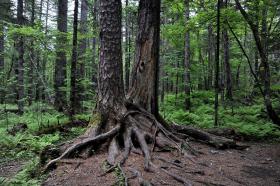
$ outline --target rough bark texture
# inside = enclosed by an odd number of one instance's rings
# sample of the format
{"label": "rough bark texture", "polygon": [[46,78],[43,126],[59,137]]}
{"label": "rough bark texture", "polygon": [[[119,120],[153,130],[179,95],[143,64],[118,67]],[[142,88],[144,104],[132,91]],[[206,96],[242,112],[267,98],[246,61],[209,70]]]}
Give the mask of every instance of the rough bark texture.
{"label": "rough bark texture", "polygon": [[66,107],[66,91],[64,90],[66,85],[65,81],[66,79],[66,65],[67,61],[66,54],[65,50],[67,45],[67,39],[66,35],[67,29],[67,11],[68,1],[66,0],[58,0],[58,10],[57,27],[59,34],[57,35],[56,52],[55,74],[55,80],[54,84],[55,94],[55,108],[59,111],[63,111]]}
{"label": "rough bark texture", "polygon": [[77,80],[77,57],[77,36],[78,18],[78,0],[75,0],[74,11],[73,33],[73,35],[72,51],[71,70],[71,80],[70,85],[71,89],[70,94],[70,115],[72,116],[76,114],[77,109],[80,109],[80,102],[78,97]]}
{"label": "rough bark texture", "polygon": [[99,64],[98,95],[98,107],[100,112],[103,118],[111,117],[115,117],[115,114],[120,110],[124,100],[124,93],[122,65],[121,33],[121,0],[112,0],[108,1],[102,0],[100,2],[100,60]]}
{"label": "rough bark texture", "polygon": [[[186,110],[190,110],[191,105],[190,96],[191,96],[190,93],[190,73],[190,32],[188,29],[185,35],[185,42],[184,59],[184,71],[185,95],[185,108]],[[189,16],[190,12],[189,7],[189,0],[185,0],[185,5],[186,9],[185,12],[185,19],[187,23],[189,20]]]}
{"label": "rough bark texture", "polygon": [[[23,114],[24,110],[24,69],[24,47],[23,36],[19,36],[18,38],[17,36],[16,47],[18,55],[17,60],[15,67],[15,71],[17,82],[17,98],[18,112],[19,114]],[[22,25],[24,21],[23,12],[23,0],[18,0],[17,5],[17,20],[19,25]]]}
{"label": "rough bark texture", "polygon": [[160,0],[142,0],[139,2],[138,19],[138,31],[136,41],[136,54],[131,76],[131,85],[128,95],[129,99],[133,100],[133,102],[140,105],[148,111],[155,115],[159,114],[158,113],[158,102],[157,98],[158,92],[158,77],[159,55],[159,49],[160,19]]}
{"label": "rough bark texture", "polygon": [[[125,57],[126,57],[125,60],[125,92],[128,92],[129,88],[129,82],[130,80],[129,81],[130,65],[130,46],[131,48],[130,43],[130,35],[129,22],[132,21],[128,18],[130,18],[130,13],[128,13],[128,9],[126,13],[125,28],[125,42],[126,40]],[[125,6],[128,8],[128,0],[126,0]]]}

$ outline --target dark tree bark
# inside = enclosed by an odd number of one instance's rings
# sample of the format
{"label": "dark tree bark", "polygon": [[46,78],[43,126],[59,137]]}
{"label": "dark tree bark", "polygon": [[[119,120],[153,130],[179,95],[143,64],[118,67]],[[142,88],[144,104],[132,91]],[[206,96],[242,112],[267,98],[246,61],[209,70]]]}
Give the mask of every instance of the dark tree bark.
{"label": "dark tree bark", "polygon": [[[4,39],[4,25],[1,21],[0,24],[0,77],[3,78],[4,78],[4,51],[5,51],[4,44],[5,40]],[[3,104],[4,102],[4,91],[3,89],[4,87],[1,81],[0,86],[1,86],[0,91],[0,104]]]}
{"label": "dark tree bark", "polygon": [[[98,41],[96,36],[95,35],[92,39],[92,77],[91,77],[93,85],[93,89],[97,92],[97,72],[96,65],[97,67],[96,61],[99,61],[97,60],[96,59],[96,46],[98,45]],[[95,0],[93,6],[92,16],[93,18],[93,26],[94,32],[96,32],[96,31],[98,27],[98,18],[97,20],[98,14],[98,1],[100,0]]]}
{"label": "dark tree bark", "polygon": [[[191,83],[190,78],[190,31],[188,30],[185,35],[185,41],[184,58],[184,74],[185,92],[185,108],[186,110],[190,110],[191,105],[190,94],[191,91],[190,90]],[[189,20],[190,9],[189,6],[189,0],[185,0],[185,8],[186,6],[185,15],[185,19],[187,23]]]}
{"label": "dark tree bark", "polygon": [[[271,99],[270,78],[271,80],[270,73],[270,69],[268,61],[267,48],[267,31],[266,20],[262,20],[262,33],[264,34],[260,34],[258,28],[251,18],[240,4],[239,0],[235,0],[237,7],[241,13],[245,20],[249,25],[252,31],[254,38],[260,57],[261,62],[260,66],[262,66],[263,72],[263,76],[261,80],[262,80],[264,87],[264,103],[269,117],[272,121],[275,124],[280,125],[280,119],[276,112],[275,111],[272,106]],[[263,12],[263,17],[267,17],[264,15],[267,13]],[[264,9],[266,9],[266,6],[264,6]],[[262,10],[265,11],[267,10]]]}
{"label": "dark tree bark", "polygon": [[58,0],[58,8],[57,27],[59,34],[57,35],[56,52],[55,74],[54,90],[55,88],[55,100],[54,105],[57,110],[61,112],[65,110],[67,104],[66,99],[66,90],[65,92],[66,84],[65,82],[66,78],[66,67],[67,59],[65,49],[66,51],[67,41],[67,35],[66,37],[67,29],[67,11],[68,1],[66,0]]}
{"label": "dark tree bark", "polygon": [[[130,82],[129,78],[130,70],[130,59],[131,61],[130,52],[130,47],[131,40],[130,35],[129,22],[132,21],[128,18],[130,18],[130,12],[129,14],[127,9],[126,11],[126,15],[125,26],[125,39],[126,43],[125,48],[125,92],[128,92],[129,88],[129,82]],[[128,7],[128,0],[126,0],[125,6]]]}
{"label": "dark tree bark", "polygon": [[[17,82],[17,98],[18,112],[20,115],[23,114],[24,110],[24,45],[23,36],[19,36],[15,39],[17,39],[16,44],[16,49],[18,54],[16,66],[15,64],[15,71]],[[18,0],[17,3],[17,21],[19,25],[23,25],[24,21],[23,12],[23,0]]]}
{"label": "dark tree bark", "polygon": [[77,77],[78,72],[77,71],[77,38],[78,20],[78,0],[75,0],[74,11],[73,31],[73,35],[72,52],[71,66],[71,70],[70,93],[70,116],[72,117],[76,114],[77,110],[81,108],[80,102],[78,96]]}
{"label": "dark tree bark", "polygon": [[142,0],[139,2],[138,19],[138,31],[136,41],[136,53],[135,60],[132,71],[131,76],[131,83],[129,92],[128,97],[135,103],[140,105],[148,111],[155,115],[158,115],[158,78],[159,56],[160,18],[160,0]]}
{"label": "dark tree bark", "polygon": [[[224,50],[224,67],[225,77],[226,93],[225,95],[226,99],[232,100],[232,95],[233,97],[232,90],[232,75],[230,63],[230,45],[229,41],[227,28],[224,28],[223,32]],[[227,6],[228,0],[225,0],[224,3],[224,7],[227,8]]]}
{"label": "dark tree bark", "polygon": [[214,118],[214,125],[217,126],[218,126],[218,108],[219,102],[218,98],[220,86],[219,88],[219,71],[220,73],[219,66],[219,57],[220,39],[220,14],[221,0],[218,0],[217,7],[217,37],[216,48],[215,65],[215,103],[214,107],[215,111]]}

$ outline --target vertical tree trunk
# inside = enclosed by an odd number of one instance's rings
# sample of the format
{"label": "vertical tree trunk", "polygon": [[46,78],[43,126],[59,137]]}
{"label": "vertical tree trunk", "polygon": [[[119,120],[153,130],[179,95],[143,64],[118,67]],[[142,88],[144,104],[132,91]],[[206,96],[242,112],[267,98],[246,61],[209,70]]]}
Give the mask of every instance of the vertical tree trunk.
{"label": "vertical tree trunk", "polygon": [[[186,110],[190,110],[191,105],[190,96],[190,60],[190,33],[188,29],[185,35],[185,41],[184,58],[184,74],[185,92],[185,108]],[[189,7],[189,0],[185,0],[185,8],[186,6],[185,15],[185,19],[187,23],[189,20],[189,16],[190,12]]]}
{"label": "vertical tree trunk", "polygon": [[[35,60],[34,45],[33,37],[32,39],[30,49],[30,58],[29,62],[28,79],[28,88],[27,92],[28,96],[28,105],[30,106],[32,103],[33,99],[33,95],[34,85],[33,87],[34,79],[34,72],[33,68],[35,64],[34,65]],[[32,0],[31,7],[32,7],[31,14],[31,22],[32,26],[34,26],[35,20],[35,0]],[[38,69],[38,66],[37,67]]]}
{"label": "vertical tree trunk", "polygon": [[80,102],[78,99],[77,94],[78,96],[77,83],[77,42],[78,16],[78,0],[75,0],[74,11],[73,31],[73,35],[72,52],[71,66],[71,70],[70,93],[70,114],[71,118],[74,116],[78,108],[79,110],[80,108]]}
{"label": "vertical tree trunk", "polygon": [[136,50],[135,62],[132,70],[130,90],[129,91],[128,96],[133,102],[138,104],[156,116],[158,115],[158,89],[159,55],[159,48],[160,26],[160,0],[140,0],[139,4],[138,17],[138,31],[136,41]]}
{"label": "vertical tree trunk", "polygon": [[[126,14],[125,27],[125,39],[126,43],[125,50],[125,57],[126,55],[125,62],[125,92],[128,92],[129,86],[129,81],[130,65],[130,38],[129,23],[130,19],[129,18],[129,13],[127,11],[129,10],[126,10]],[[125,6],[128,7],[128,0],[126,0]]]}
{"label": "vertical tree trunk", "polygon": [[217,36],[216,49],[215,66],[215,103],[214,107],[215,111],[214,118],[214,125],[217,126],[218,126],[218,104],[219,86],[219,56],[220,38],[220,14],[221,0],[218,0],[217,7]]}
{"label": "vertical tree trunk", "polygon": [[101,113],[101,117],[103,121],[109,118],[114,117],[116,113],[120,112],[122,108],[124,99],[124,89],[123,80],[122,59],[121,36],[121,0],[100,0],[100,60],[99,64],[98,95],[98,108]]}
{"label": "vertical tree trunk", "polygon": [[[224,63],[225,79],[226,91],[225,95],[226,99],[232,100],[232,95],[233,97],[232,90],[232,75],[230,63],[230,48],[229,48],[230,46],[228,34],[228,32],[226,28],[224,28],[223,32],[224,50]],[[227,8],[227,6],[228,0],[225,0],[224,5],[225,8]]]}
{"label": "vertical tree trunk", "polygon": [[85,76],[85,68],[86,58],[85,58],[87,46],[87,38],[84,38],[87,33],[87,25],[88,7],[86,1],[87,0],[83,0],[81,1],[80,26],[80,32],[83,38],[81,40],[79,46],[78,54],[77,73],[77,86],[76,90],[77,90],[76,110],[79,113],[83,112],[82,111],[82,106],[81,101],[85,100],[84,99],[84,91],[83,80]]}
{"label": "vertical tree trunk", "polygon": [[213,32],[212,25],[209,25],[208,28],[208,81],[207,85],[208,84],[207,88],[208,90],[212,88],[213,86],[213,48],[214,50],[213,45]]}
{"label": "vertical tree trunk", "polygon": [[61,112],[65,109],[67,104],[66,99],[66,90],[65,92],[66,84],[65,82],[66,78],[66,67],[67,59],[65,49],[66,51],[67,41],[67,35],[66,37],[67,29],[67,11],[68,1],[66,0],[58,0],[58,10],[57,27],[59,34],[57,35],[56,52],[55,74],[55,80],[54,84],[55,94],[55,102],[54,104],[56,109]]}
{"label": "vertical tree trunk", "polygon": [[[95,35],[92,39],[92,72],[91,76],[92,75],[91,79],[92,79],[93,88],[97,93],[97,79],[96,58],[96,51],[97,39]],[[94,2],[92,15],[93,17],[93,28],[95,32],[96,32],[98,26],[98,22],[97,18],[98,10],[97,12],[98,6],[98,0],[95,0]],[[95,34],[97,35],[96,33]]]}
{"label": "vertical tree trunk", "polygon": [[[17,62],[15,66],[15,71],[17,82],[17,98],[18,112],[20,115],[23,114],[24,110],[24,45],[23,38],[24,37],[21,36],[17,37],[16,47],[18,55]],[[18,0],[17,3],[17,20],[19,25],[23,25],[24,18],[23,17],[23,0]]]}
{"label": "vertical tree trunk", "polygon": [[[5,40],[4,39],[4,25],[1,20],[0,25],[0,76],[2,80],[4,77],[4,50],[5,52],[4,44]],[[0,87],[1,85],[0,92],[0,104],[3,104],[4,102],[4,92],[3,87],[4,89],[2,82],[0,82]]]}

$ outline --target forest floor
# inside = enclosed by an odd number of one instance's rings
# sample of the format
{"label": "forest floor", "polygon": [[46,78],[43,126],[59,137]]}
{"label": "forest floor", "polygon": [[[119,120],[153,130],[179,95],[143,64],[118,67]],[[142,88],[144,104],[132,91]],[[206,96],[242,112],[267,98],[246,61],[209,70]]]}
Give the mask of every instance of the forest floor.
{"label": "forest floor", "polygon": [[[193,163],[190,159],[179,155],[175,152],[154,152],[152,156],[158,158],[153,161],[156,165],[161,165],[166,170],[177,174],[189,181],[193,185],[229,186],[234,185],[256,185],[280,186],[280,144],[248,142],[244,144],[251,146],[244,150],[217,150],[206,145],[195,142],[190,142],[191,146],[202,153],[195,158]],[[44,186],[63,185],[123,185],[122,179],[120,171],[114,171],[105,175],[101,176],[104,171],[104,163],[106,159],[106,153],[95,155],[87,159],[76,159],[71,163],[59,165],[55,170],[51,172],[43,184]],[[123,168],[127,178],[134,176],[129,169],[134,168],[141,172],[144,179],[149,181],[152,185],[182,185],[163,171],[157,170],[154,172],[145,172],[143,166],[144,158],[140,155],[132,153]],[[160,157],[175,162],[177,166],[162,161],[158,159]],[[138,185],[137,178],[127,180],[130,185]]]}

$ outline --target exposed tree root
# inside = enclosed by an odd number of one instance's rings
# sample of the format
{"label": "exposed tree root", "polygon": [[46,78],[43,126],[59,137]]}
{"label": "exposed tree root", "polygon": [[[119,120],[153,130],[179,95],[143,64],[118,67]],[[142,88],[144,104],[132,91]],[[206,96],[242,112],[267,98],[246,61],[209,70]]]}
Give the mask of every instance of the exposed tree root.
{"label": "exposed tree root", "polygon": [[[156,149],[176,149],[195,163],[192,159],[192,156],[186,155],[188,151],[195,155],[199,154],[186,143],[186,138],[191,137],[198,140],[218,148],[235,148],[239,146],[232,140],[214,135],[191,127],[182,126],[174,124],[167,127],[164,120],[160,118],[161,122],[151,114],[140,107],[131,103],[126,103],[125,113],[117,115],[114,117],[110,116],[104,123],[104,120],[96,130],[89,129],[87,133],[71,146],[66,149],[58,158],[52,160],[46,165],[44,170],[48,170],[63,159],[69,157],[75,152],[80,151],[84,149],[91,148],[95,149],[104,147],[108,148],[108,153],[107,162],[111,166],[102,176],[118,167],[121,171],[126,183],[128,179],[123,171],[122,166],[128,158],[131,151],[137,152],[140,150],[145,158],[144,165],[144,171],[152,171],[156,169],[164,172],[179,182],[185,185],[191,185],[190,181],[164,169],[171,167],[157,166],[152,163],[153,158],[150,153]],[[140,185],[151,185],[151,183],[146,180],[144,180],[141,173],[135,169],[129,169],[138,179]],[[160,157],[156,158],[175,167],[179,170],[185,168],[178,162],[173,162]],[[118,158],[121,153],[122,157]]]}

